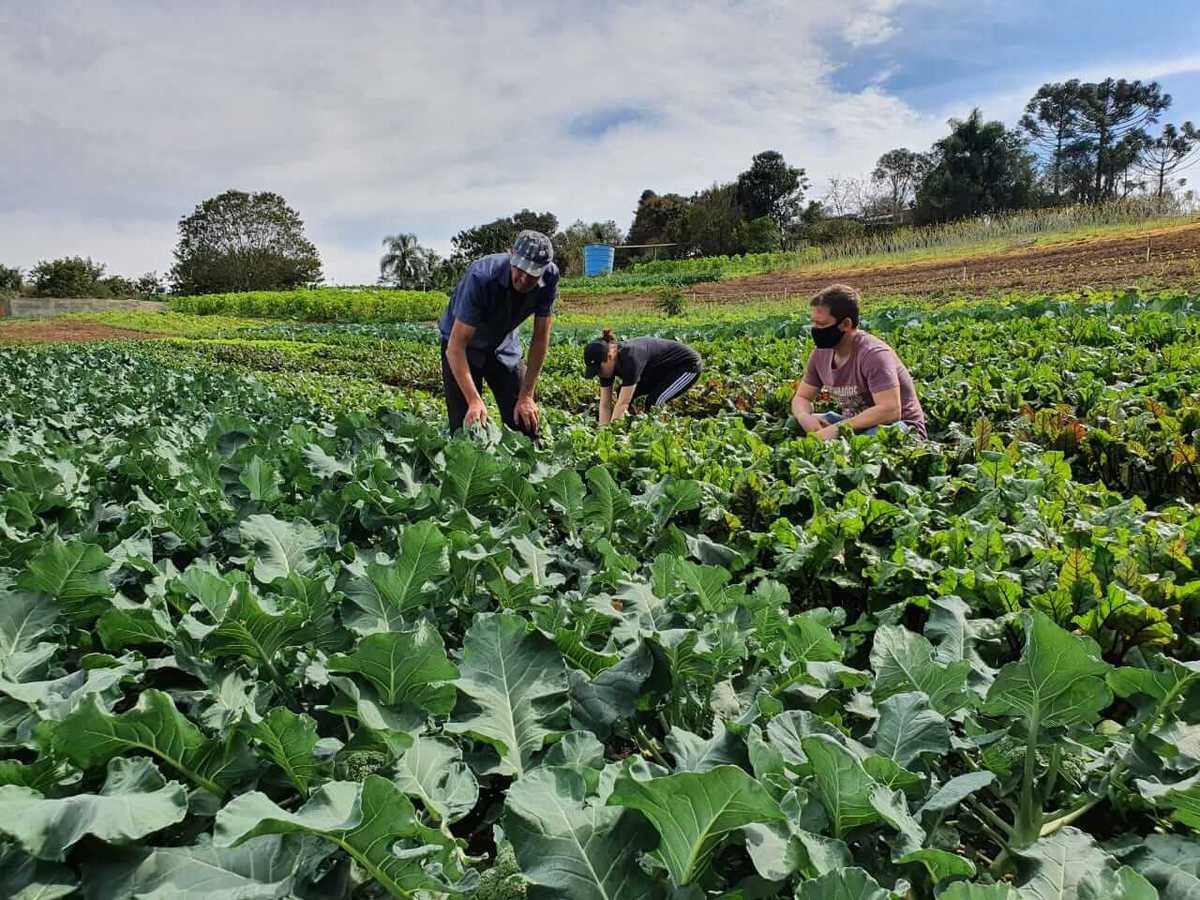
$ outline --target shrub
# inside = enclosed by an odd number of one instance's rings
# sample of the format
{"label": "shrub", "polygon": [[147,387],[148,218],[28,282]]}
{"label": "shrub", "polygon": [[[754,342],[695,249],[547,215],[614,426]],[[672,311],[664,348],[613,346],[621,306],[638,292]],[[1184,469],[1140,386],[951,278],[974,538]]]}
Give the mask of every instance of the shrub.
{"label": "shrub", "polygon": [[672,317],[680,315],[686,310],[686,300],[682,291],[675,287],[664,287],[656,290],[655,307],[668,316]]}

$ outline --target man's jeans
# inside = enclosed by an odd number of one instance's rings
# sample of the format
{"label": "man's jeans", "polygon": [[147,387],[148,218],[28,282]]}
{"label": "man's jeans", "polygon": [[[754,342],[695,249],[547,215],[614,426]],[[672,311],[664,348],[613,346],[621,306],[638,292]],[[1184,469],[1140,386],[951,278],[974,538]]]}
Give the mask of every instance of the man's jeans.
{"label": "man's jeans", "polygon": [[[856,434],[867,435],[873,435],[877,433],[881,427],[890,428],[896,428],[902,431],[907,432],[910,428],[907,423],[898,420],[897,422],[881,426],[875,426],[865,429],[857,431]],[[841,414],[834,412],[826,412],[818,416],[828,424],[836,424],[845,420]]]}
{"label": "man's jeans", "polygon": [[[516,424],[514,412],[524,374],[524,363],[520,362],[514,367],[507,366],[496,357],[493,352],[468,348],[467,354],[470,373],[477,391],[481,393],[485,382],[490,387],[497,404],[503,423],[511,429],[522,431],[532,438],[536,438],[536,431]],[[463,425],[468,406],[467,402],[450,368],[446,353],[447,345],[443,341],[441,357],[443,378],[449,425],[451,432],[459,430]]]}

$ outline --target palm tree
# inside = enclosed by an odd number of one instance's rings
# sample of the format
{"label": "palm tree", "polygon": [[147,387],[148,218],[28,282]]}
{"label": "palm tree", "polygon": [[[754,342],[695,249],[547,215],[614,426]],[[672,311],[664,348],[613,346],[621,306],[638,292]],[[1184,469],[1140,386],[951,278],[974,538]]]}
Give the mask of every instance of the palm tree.
{"label": "palm tree", "polygon": [[404,288],[424,287],[429,275],[429,251],[421,247],[415,234],[402,233],[386,236],[382,242],[385,252],[380,261],[380,277],[382,281],[388,281]]}

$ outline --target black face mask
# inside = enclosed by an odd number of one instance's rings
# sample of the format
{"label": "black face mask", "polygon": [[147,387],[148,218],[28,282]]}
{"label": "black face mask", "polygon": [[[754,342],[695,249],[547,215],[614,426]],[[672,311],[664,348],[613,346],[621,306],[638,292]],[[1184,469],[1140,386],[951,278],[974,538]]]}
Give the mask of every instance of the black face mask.
{"label": "black face mask", "polygon": [[840,328],[840,323],[835,323],[823,328],[811,327],[811,333],[815,346],[821,349],[832,349],[840,342],[844,335]]}

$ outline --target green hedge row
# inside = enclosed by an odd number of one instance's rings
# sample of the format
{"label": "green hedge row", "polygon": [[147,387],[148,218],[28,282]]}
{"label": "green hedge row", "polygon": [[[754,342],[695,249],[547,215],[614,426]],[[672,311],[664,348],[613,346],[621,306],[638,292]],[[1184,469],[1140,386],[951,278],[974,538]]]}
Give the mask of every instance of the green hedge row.
{"label": "green hedge row", "polygon": [[447,305],[448,299],[445,293],[381,289],[318,288],[287,291],[263,291],[176,297],[170,301],[170,310],[195,315],[220,315],[251,318],[289,319],[312,322],[407,322],[430,321],[439,317]]}

